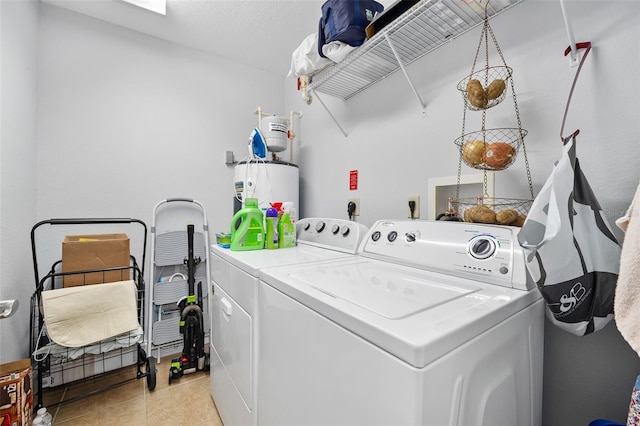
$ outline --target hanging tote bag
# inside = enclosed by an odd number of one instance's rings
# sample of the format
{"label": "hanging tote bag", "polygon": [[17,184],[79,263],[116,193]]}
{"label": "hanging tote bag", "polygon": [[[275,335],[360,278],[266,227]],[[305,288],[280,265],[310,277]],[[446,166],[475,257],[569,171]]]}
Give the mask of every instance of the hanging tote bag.
{"label": "hanging tote bag", "polygon": [[535,281],[547,305],[547,315],[554,324],[571,333],[581,336],[601,329],[612,319],[615,288],[618,276],[621,248],[606,220],[598,202],[580,167],[576,154],[575,134],[564,140],[564,150],[561,158],[533,203],[528,216],[518,235],[519,242],[527,254],[527,269]]}

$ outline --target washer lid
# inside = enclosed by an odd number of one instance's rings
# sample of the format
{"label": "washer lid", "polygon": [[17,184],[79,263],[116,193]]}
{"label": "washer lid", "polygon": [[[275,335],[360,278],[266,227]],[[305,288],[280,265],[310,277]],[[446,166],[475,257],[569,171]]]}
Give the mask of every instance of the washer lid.
{"label": "washer lid", "polygon": [[229,249],[220,247],[215,244],[211,246],[211,254],[215,255],[232,264],[252,276],[258,277],[259,269],[283,265],[301,264],[321,261],[331,259],[345,258],[351,255],[336,251],[322,248],[299,245],[295,247],[283,249],[271,250],[233,251]]}
{"label": "washer lid", "polygon": [[391,319],[401,319],[425,310],[430,309],[481,290],[481,287],[464,282],[443,284],[412,270],[407,270],[402,274],[395,273],[388,268],[381,264],[368,264],[366,268],[358,264],[351,264],[342,266],[338,275],[330,267],[319,269],[315,269],[292,273],[289,277],[306,283],[311,287],[332,297],[346,301],[380,316]]}
{"label": "washer lid", "polygon": [[369,342],[417,368],[422,368],[533,304],[541,298],[539,290],[524,291],[367,258],[358,255],[315,263],[267,268],[260,270],[260,280]]}

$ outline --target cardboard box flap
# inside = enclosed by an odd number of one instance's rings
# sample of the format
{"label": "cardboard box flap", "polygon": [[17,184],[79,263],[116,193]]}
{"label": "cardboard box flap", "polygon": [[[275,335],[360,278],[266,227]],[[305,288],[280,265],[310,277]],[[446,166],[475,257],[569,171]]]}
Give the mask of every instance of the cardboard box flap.
{"label": "cardboard box flap", "polygon": [[[89,270],[98,270],[119,267],[127,267],[130,263],[130,242],[128,234],[116,233],[114,234],[74,235],[66,236],[62,244],[62,272],[69,272]],[[131,278],[128,270],[99,273],[72,275],[64,276],[64,287],[88,284],[97,284],[127,280]]]}
{"label": "cardboard box flap", "polygon": [[30,359],[24,359],[20,360],[2,364],[0,366],[0,380],[6,376],[10,375],[13,373],[19,373],[28,369],[31,365]]}

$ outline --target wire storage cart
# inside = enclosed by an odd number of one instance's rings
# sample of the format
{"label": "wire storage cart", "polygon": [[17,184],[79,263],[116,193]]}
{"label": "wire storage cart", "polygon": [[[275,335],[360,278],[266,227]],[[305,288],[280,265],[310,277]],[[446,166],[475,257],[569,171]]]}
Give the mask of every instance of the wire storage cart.
{"label": "wire storage cart", "polygon": [[[111,371],[136,364],[135,376],[100,388],[80,396],[62,401],[57,404],[69,402],[100,392],[136,379],[146,378],[148,390],[154,391],[156,384],[155,358],[146,356],[144,327],[145,321],[145,293],[144,266],[146,254],[147,228],[143,221],[135,219],[85,218],[73,219],[52,219],[39,222],[31,229],[31,242],[36,290],[31,298],[30,347],[38,396],[35,410],[43,406],[43,390],[90,378],[95,379]],[[138,263],[138,259],[129,253],[127,236],[127,252],[129,256],[129,265],[65,271],[59,254],[63,235],[77,230],[94,232],[96,227],[109,230],[126,228],[136,235],[141,234],[143,238],[132,251],[141,255],[142,263]],[[113,315],[129,320],[127,324],[119,325]],[[50,264],[50,269],[42,277],[39,271]],[[128,330],[116,334],[116,330],[124,327]],[[91,340],[95,336],[101,336],[101,340]],[[67,343],[83,340],[83,344]]]}
{"label": "wire storage cart", "polygon": [[189,198],[171,198],[159,201],[154,207],[151,230],[151,267],[149,293],[148,340],[148,352],[156,356],[158,363],[163,356],[179,354],[183,349],[183,338],[180,324],[181,316],[178,304],[181,299],[188,296],[187,258],[188,252],[188,242],[187,225],[192,224],[195,230],[193,237],[193,255],[198,260],[195,266],[195,282],[200,284],[204,323],[205,339],[208,339],[209,329],[209,290],[210,285],[208,225],[205,208],[199,201]]}

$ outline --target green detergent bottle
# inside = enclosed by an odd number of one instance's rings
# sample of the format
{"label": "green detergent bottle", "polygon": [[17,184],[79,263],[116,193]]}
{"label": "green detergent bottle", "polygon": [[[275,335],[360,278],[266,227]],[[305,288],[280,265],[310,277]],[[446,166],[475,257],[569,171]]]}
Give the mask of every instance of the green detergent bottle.
{"label": "green detergent bottle", "polygon": [[237,251],[258,250],[264,248],[264,238],[263,215],[262,211],[258,207],[258,200],[254,198],[247,198],[245,201],[245,207],[236,213],[232,219],[231,224],[231,237],[230,250]]}
{"label": "green detergent bottle", "polygon": [[296,246],[296,230],[295,226],[291,221],[290,217],[290,213],[285,212],[282,216],[278,223],[279,248],[287,248]]}

